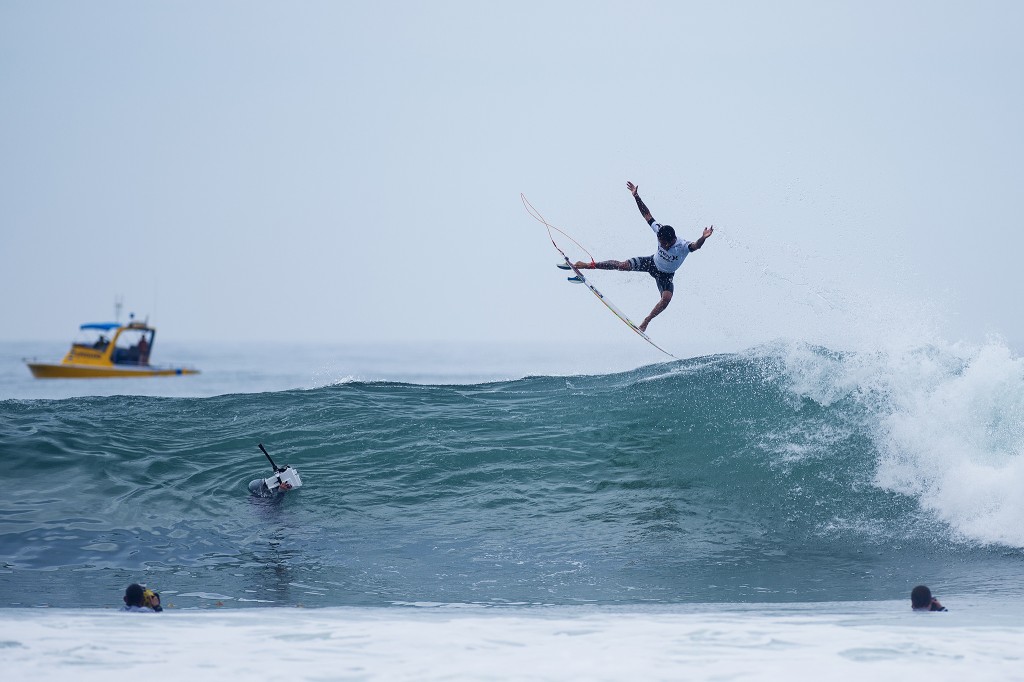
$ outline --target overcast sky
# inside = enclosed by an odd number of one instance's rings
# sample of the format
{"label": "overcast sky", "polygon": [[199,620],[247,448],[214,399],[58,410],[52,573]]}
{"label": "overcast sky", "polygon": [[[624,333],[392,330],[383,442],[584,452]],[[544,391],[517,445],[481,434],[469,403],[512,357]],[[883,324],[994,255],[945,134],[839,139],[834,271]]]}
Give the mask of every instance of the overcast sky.
{"label": "overcast sky", "polygon": [[[634,181],[655,216],[692,240],[710,223],[717,232],[676,275],[676,298],[648,330],[663,345],[686,352],[717,352],[785,336],[836,346],[874,343],[895,333],[917,342],[972,340],[997,332],[1024,349],[1021,213],[1024,142],[1024,4],[1017,2],[469,2],[146,2],[0,1],[0,339],[70,339],[79,323],[112,318],[114,299],[159,326],[164,340],[549,340],[617,338],[630,333],[581,287],[567,284],[545,232],[522,208],[520,193],[601,259],[651,254],[656,243],[624,186]],[[638,322],[658,299],[650,276],[597,272],[593,281]]]}

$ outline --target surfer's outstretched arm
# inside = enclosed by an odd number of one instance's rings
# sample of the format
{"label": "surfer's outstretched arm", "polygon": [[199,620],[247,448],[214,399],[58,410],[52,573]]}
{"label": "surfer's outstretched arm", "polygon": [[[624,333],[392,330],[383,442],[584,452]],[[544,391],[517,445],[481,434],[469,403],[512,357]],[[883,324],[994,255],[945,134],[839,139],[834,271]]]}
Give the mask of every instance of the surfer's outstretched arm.
{"label": "surfer's outstretched arm", "polygon": [[638,194],[638,186],[633,184],[631,181],[627,181],[627,188],[633,196],[642,215],[649,225],[653,224],[655,221],[649,210],[641,199]]}
{"label": "surfer's outstretched arm", "polygon": [[691,252],[699,249],[703,246],[706,239],[712,235],[714,230],[713,226],[704,229],[700,238],[695,241],[690,243],[688,248]]}

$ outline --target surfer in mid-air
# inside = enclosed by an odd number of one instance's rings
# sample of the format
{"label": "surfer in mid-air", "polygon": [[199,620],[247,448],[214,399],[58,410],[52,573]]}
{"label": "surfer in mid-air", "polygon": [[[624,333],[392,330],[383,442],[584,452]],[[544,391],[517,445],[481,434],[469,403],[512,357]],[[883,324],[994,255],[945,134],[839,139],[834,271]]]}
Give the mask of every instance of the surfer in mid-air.
{"label": "surfer in mid-air", "polygon": [[581,261],[574,263],[577,269],[590,269],[636,271],[647,272],[654,278],[662,297],[649,314],[638,327],[640,331],[645,331],[651,320],[667,308],[672,298],[674,289],[673,281],[674,273],[682,264],[688,254],[701,248],[708,237],[713,234],[713,226],[704,229],[702,235],[695,241],[691,242],[677,238],[673,227],[669,225],[662,225],[655,221],[649,210],[638,194],[638,187],[631,182],[627,182],[627,188],[633,196],[642,215],[657,236],[659,247],[656,253],[650,256],[635,257],[624,261],[610,260],[586,263]]}

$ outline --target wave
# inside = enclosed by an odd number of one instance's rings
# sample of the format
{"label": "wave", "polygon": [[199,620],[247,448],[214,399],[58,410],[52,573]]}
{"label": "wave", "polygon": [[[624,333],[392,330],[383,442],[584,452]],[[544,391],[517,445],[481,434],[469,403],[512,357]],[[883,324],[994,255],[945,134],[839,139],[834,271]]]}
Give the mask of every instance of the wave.
{"label": "wave", "polygon": [[[159,571],[208,577],[190,579],[194,593],[240,594],[256,572],[273,578],[278,595],[245,597],[269,602],[311,583],[334,605],[411,601],[574,601],[806,599],[838,590],[851,598],[890,587],[869,582],[879,576],[940,574],[949,582],[990,588],[1010,578],[1024,544],[1020,490],[1024,480],[1024,365],[997,339],[977,346],[953,345],[844,353],[800,343],[775,343],[737,354],[703,357],[608,375],[563,377],[541,376],[492,383],[443,386],[351,381],[316,389],[200,398],[114,397],[0,402],[0,442],[19,483],[2,504],[0,547],[17,579],[33,585],[32,571]],[[255,443],[264,442],[277,462],[295,465],[306,483],[302,489],[270,503],[247,496],[246,483],[270,471]],[[0,589],[0,604],[15,603],[11,587]]]}

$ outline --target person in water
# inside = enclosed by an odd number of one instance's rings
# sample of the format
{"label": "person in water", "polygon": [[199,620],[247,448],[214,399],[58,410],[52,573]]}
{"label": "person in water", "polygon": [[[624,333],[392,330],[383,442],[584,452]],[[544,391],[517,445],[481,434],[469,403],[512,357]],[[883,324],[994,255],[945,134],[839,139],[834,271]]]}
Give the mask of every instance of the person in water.
{"label": "person in water", "polygon": [[644,332],[652,319],[665,310],[672,299],[674,288],[673,281],[674,273],[682,264],[688,254],[701,248],[706,240],[713,234],[713,226],[704,229],[702,235],[695,241],[691,242],[677,238],[673,226],[658,224],[638,194],[638,187],[631,182],[627,182],[627,188],[633,196],[642,215],[656,234],[659,246],[657,252],[650,256],[635,257],[624,261],[611,260],[586,263],[581,261],[574,264],[577,269],[597,269],[648,272],[654,279],[662,296],[651,312],[638,327]]}
{"label": "person in water", "polygon": [[939,611],[947,611],[936,598],[933,597],[929,587],[922,585],[918,585],[911,591],[911,600],[912,610],[916,612]]}
{"label": "person in water", "polygon": [[145,595],[146,590],[140,585],[133,583],[126,588],[123,600],[125,605],[121,610],[127,612],[133,612],[154,613],[154,609],[147,605]]}

